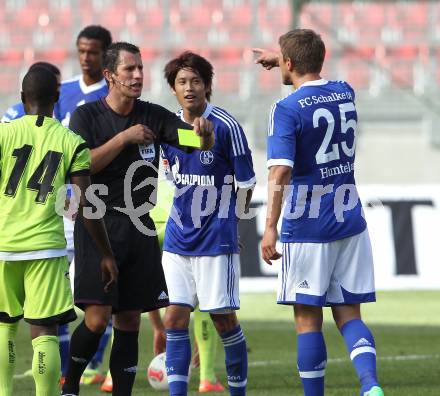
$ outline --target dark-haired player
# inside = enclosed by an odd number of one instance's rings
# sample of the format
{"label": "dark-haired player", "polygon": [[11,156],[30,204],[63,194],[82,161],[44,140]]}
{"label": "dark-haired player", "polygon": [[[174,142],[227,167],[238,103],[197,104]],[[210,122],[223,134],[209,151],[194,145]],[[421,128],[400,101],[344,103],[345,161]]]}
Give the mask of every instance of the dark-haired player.
{"label": "dark-haired player", "polygon": [[81,74],[68,80],[63,81],[61,85],[60,98],[55,107],[55,115],[61,121],[64,126],[68,126],[71,115],[77,107],[85,103],[95,101],[107,95],[108,89],[106,82],[103,76],[103,57],[106,50],[112,41],[111,33],[104,27],[97,25],[90,25],[81,30],[77,37],[76,44],[78,59],[81,70]]}
{"label": "dark-haired player", "polygon": [[[26,115],[9,123],[0,124],[0,205],[2,209],[0,213],[0,395],[7,396],[13,395],[12,381],[15,364],[15,340],[19,319],[24,318],[31,326],[31,334],[34,353],[32,368],[37,396],[57,395],[60,373],[60,358],[57,331],[57,326],[76,319],[68,277],[68,264],[62,217],[56,213],[56,202],[58,190],[63,187],[67,177],[80,188],[80,214],[86,202],[85,191],[89,185],[90,152],[82,138],[73,134],[52,117],[54,104],[58,98],[58,83],[54,74],[45,68],[37,67],[27,73],[23,80],[21,93]],[[117,269],[102,220],[85,219],[85,227],[101,253],[100,268],[107,288],[117,280]]]}
{"label": "dark-haired player", "polygon": [[[111,33],[104,27],[97,25],[89,25],[80,31],[77,37],[76,44],[78,55],[78,59],[82,73],[74,78],[61,82],[59,100],[55,105],[54,116],[61,121],[64,126],[68,126],[71,114],[81,105],[98,99],[107,95],[108,88],[103,75],[103,58],[105,51],[112,41]],[[101,338],[100,347],[91,362],[82,379],[84,384],[98,383],[104,381],[104,376],[99,372],[99,367],[102,362],[105,348],[111,333],[111,324]],[[63,378],[67,369],[67,365],[70,335],[68,325],[59,326],[62,378]],[[73,220],[64,217],[65,234],[68,246],[68,252],[69,262],[72,258],[74,246],[73,241]],[[20,103],[9,108],[1,121],[8,121],[19,118],[24,115],[23,103]],[[57,77],[59,85],[61,77],[59,69],[55,66],[46,62],[37,62],[31,66],[29,70],[35,67],[42,66],[53,72]]]}
{"label": "dark-haired player", "polygon": [[[172,216],[168,220],[163,246],[162,262],[169,292],[170,304],[166,311],[164,322],[167,333],[166,361],[170,396],[187,395],[188,375],[191,353],[188,329],[191,311],[198,306],[201,312],[209,312],[224,346],[230,395],[245,395],[247,380],[247,358],[246,341],[235,312],[239,307],[239,262],[237,196],[241,196],[248,206],[256,182],[251,155],[244,132],[236,120],[224,110],[209,103],[212,92],[213,67],[204,57],[191,52],[185,52],[165,65],[165,76],[182,110],[178,113],[182,120],[191,124],[199,117],[204,116],[214,124],[215,144],[211,150],[196,150],[191,153],[185,153],[167,144],[162,145],[163,154],[169,165],[176,191],[173,204],[179,216],[179,220]],[[214,391],[201,382],[200,391]]]}

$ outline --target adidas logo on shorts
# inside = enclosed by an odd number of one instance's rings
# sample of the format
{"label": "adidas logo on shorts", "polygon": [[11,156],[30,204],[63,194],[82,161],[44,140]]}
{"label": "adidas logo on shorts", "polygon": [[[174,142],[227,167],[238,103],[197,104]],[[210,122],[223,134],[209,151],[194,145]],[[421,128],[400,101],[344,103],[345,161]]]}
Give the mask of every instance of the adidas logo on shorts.
{"label": "adidas logo on shorts", "polygon": [[167,294],[166,295],[165,291],[162,291],[158,298],[158,300],[165,300],[169,298]]}
{"label": "adidas logo on shorts", "polygon": [[310,287],[307,281],[308,280],[305,280],[299,284],[298,285],[298,286],[296,287],[301,288],[309,289]]}
{"label": "adidas logo on shorts", "polygon": [[362,338],[358,340],[353,346],[353,348],[357,348],[363,346],[369,346],[372,344],[369,341],[364,338]]}
{"label": "adidas logo on shorts", "polygon": [[133,367],[125,368],[124,367],[124,371],[130,373],[136,373],[137,371],[137,366],[131,366]]}

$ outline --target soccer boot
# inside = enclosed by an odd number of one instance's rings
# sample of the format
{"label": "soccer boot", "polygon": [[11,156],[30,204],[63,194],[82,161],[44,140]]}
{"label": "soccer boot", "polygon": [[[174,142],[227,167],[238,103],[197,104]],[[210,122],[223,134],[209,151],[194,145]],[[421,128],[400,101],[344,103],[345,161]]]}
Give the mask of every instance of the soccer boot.
{"label": "soccer boot", "polygon": [[363,393],[363,396],[384,396],[384,393],[382,389],[378,386],[374,386],[368,391]]}
{"label": "soccer boot", "polygon": [[199,389],[199,393],[221,392],[225,391],[224,387],[222,385],[219,381],[213,382],[211,382],[207,380],[201,380],[200,382]]}
{"label": "soccer boot", "polygon": [[105,379],[100,388],[102,392],[112,393],[113,385],[112,378],[109,370],[108,372]]}
{"label": "soccer boot", "polygon": [[106,379],[104,375],[97,369],[86,368],[86,369],[81,377],[80,382],[80,384],[88,385],[95,384],[99,384],[103,382]]}

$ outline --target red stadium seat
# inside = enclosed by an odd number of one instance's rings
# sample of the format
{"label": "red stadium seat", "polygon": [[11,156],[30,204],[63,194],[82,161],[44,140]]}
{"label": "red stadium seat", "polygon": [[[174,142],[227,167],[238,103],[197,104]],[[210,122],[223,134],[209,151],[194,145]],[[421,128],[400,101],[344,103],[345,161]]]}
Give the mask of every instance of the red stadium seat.
{"label": "red stadium seat", "polygon": [[272,72],[263,69],[259,69],[256,75],[256,85],[259,92],[272,94],[280,89],[281,81],[280,73],[272,71]]}

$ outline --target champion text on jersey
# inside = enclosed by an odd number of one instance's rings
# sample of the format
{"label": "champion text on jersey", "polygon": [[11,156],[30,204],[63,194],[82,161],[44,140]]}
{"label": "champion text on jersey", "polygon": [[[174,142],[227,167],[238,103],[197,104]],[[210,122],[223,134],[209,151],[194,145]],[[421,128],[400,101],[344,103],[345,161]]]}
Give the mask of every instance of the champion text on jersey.
{"label": "champion text on jersey", "polygon": [[175,180],[176,184],[187,185],[192,185],[211,186],[215,185],[215,179],[213,175],[208,175],[186,174],[182,174],[176,173],[175,176]]}

